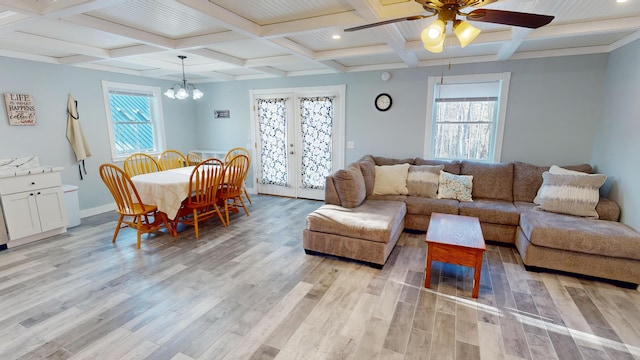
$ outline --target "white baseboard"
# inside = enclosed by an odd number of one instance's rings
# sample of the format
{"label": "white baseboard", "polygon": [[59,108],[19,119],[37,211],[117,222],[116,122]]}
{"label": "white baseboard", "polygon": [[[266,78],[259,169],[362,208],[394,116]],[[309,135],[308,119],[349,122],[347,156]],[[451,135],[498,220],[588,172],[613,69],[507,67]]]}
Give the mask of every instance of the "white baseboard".
{"label": "white baseboard", "polygon": [[92,208],[86,209],[80,211],[80,217],[83,218],[91,216],[100,214],[111,211],[115,211],[116,210],[116,206],[115,202],[110,204],[104,205]]}

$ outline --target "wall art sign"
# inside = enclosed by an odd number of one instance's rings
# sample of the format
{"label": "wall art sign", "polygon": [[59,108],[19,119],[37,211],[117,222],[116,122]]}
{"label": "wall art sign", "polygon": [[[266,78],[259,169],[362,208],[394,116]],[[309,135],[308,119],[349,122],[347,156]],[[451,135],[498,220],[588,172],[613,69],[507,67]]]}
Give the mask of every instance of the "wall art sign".
{"label": "wall art sign", "polygon": [[214,110],[214,118],[230,118],[230,111],[228,110]]}
{"label": "wall art sign", "polygon": [[35,109],[33,102],[33,96],[26,94],[5,93],[4,96],[8,118],[10,125],[37,125],[37,121]]}

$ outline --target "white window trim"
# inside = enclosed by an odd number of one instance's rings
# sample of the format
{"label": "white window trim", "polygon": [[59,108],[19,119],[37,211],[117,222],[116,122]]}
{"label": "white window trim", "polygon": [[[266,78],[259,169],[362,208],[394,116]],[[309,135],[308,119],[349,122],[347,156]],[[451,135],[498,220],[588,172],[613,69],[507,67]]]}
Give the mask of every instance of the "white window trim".
{"label": "white window trim", "polygon": [[166,147],[166,140],[164,128],[164,120],[161,100],[162,98],[161,88],[149,86],[125,83],[112,82],[108,81],[102,81],[103,94],[105,107],[107,126],[111,151],[111,157],[113,162],[118,162],[123,161],[127,158],[117,154],[115,144],[115,140],[113,128],[113,123],[110,109],[109,90],[114,89],[125,91],[129,91],[152,92],[155,99],[153,108],[151,110],[154,121],[154,129],[157,139],[156,143],[157,147],[156,152],[148,153],[151,155],[159,155]]}
{"label": "white window trim", "polygon": [[[501,81],[499,101],[499,111],[495,136],[495,144],[493,156],[489,161],[498,164],[501,160],[502,146],[508,99],[510,76],[510,72],[502,73],[480,74],[470,75],[450,76],[444,77],[444,84],[468,83],[481,82]],[[423,155],[424,159],[430,159],[434,156],[431,151],[435,97],[434,91],[436,83],[440,83],[442,76],[428,77],[427,112],[425,131],[425,145]]]}

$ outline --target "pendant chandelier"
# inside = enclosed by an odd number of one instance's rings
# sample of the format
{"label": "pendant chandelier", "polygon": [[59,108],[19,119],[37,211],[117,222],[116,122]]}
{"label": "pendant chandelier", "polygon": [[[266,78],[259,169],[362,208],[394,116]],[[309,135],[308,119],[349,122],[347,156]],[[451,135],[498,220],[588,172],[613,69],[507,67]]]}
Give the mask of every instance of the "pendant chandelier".
{"label": "pendant chandelier", "polygon": [[191,93],[193,99],[196,100],[202,98],[204,94],[192,84],[187,82],[184,69],[184,59],[187,57],[183,55],[178,55],[178,58],[180,58],[182,63],[182,70],[183,78],[182,82],[177,82],[163,94],[169,98],[176,99],[185,99],[189,97]]}

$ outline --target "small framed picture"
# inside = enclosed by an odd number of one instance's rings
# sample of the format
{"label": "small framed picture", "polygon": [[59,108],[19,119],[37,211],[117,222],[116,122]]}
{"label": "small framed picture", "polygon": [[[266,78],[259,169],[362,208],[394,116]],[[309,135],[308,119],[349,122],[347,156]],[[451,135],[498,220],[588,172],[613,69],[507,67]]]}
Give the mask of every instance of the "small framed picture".
{"label": "small framed picture", "polygon": [[6,108],[9,122],[10,125],[25,126],[30,126],[37,125],[37,119],[32,95],[27,94],[5,93],[4,95]]}
{"label": "small framed picture", "polygon": [[230,118],[230,111],[228,110],[214,110],[214,118]]}

